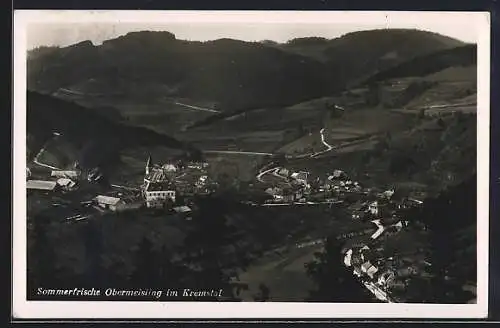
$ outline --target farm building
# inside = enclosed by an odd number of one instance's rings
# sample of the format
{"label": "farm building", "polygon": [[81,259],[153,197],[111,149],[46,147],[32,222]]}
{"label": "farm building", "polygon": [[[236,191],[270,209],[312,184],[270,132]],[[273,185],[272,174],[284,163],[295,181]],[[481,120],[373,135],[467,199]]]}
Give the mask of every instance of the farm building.
{"label": "farm building", "polygon": [[124,203],[120,198],[102,195],[98,195],[94,200],[96,201],[98,206],[102,208],[107,209],[114,211],[116,211],[120,209],[124,204]]}
{"label": "farm building", "polygon": [[72,180],[68,178],[59,178],[56,183],[64,189],[69,190],[73,189],[76,185],[76,183]]}
{"label": "farm building", "polygon": [[53,192],[59,190],[59,186],[56,181],[35,180],[27,180],[27,190],[35,190],[49,192]]}
{"label": "farm building", "polygon": [[51,177],[64,178],[78,179],[80,177],[81,173],[80,171],[74,170],[53,170],[51,173]]}
{"label": "farm building", "polygon": [[173,210],[178,213],[189,213],[193,210],[188,206],[185,205],[183,206],[174,207]]}

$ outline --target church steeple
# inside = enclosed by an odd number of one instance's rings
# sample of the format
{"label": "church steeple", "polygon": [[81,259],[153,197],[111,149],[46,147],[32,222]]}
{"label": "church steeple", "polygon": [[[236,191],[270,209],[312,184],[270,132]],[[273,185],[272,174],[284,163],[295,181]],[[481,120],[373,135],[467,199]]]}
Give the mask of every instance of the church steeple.
{"label": "church steeple", "polygon": [[150,172],[150,169],[152,165],[152,158],[150,154],[147,160],[145,169],[145,173],[147,176]]}

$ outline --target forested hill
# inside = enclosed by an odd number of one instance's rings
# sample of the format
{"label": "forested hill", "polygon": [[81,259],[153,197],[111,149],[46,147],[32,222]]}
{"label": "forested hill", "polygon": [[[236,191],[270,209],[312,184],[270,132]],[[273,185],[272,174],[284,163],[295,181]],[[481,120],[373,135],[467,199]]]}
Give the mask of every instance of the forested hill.
{"label": "forested hill", "polygon": [[428,228],[431,234],[431,245],[432,249],[431,256],[432,272],[435,276],[432,281],[434,286],[432,299],[440,303],[467,301],[471,296],[463,295],[462,287],[466,284],[476,283],[477,277],[477,238],[478,220],[487,220],[487,217],[477,217],[477,175],[473,177],[456,186],[449,188],[436,197],[426,200],[423,207],[419,210],[411,211],[408,215],[409,222],[423,222]]}
{"label": "forested hill", "polygon": [[46,47],[32,50],[28,55],[28,88],[51,93],[61,88],[82,93],[120,94],[124,96],[160,97],[169,96],[214,101],[220,103],[223,110],[235,110],[247,107],[276,106],[287,105],[333,93],[358,80],[422,55],[463,45],[460,41],[433,33],[415,30],[375,30],[351,33],[333,40],[311,39],[297,39],[284,44],[264,42],[246,42],[229,39],[201,42],[179,40],[170,32],[132,32],[97,46],[88,41],[61,48]]}
{"label": "forested hill", "polygon": [[30,91],[27,91],[27,118],[28,152],[36,152],[55,132],[61,135],[62,139],[71,144],[75,149],[80,150],[81,156],[85,157],[81,163],[89,162],[89,166],[97,165],[102,161],[106,161],[107,157],[117,153],[120,149],[138,146],[164,146],[169,148],[190,150],[191,147],[169,136],[161,134],[146,128],[133,126],[111,120],[92,109],[87,108],[49,96]]}
{"label": "forested hill", "polygon": [[451,66],[469,66],[477,64],[477,46],[473,44],[450,49],[448,49],[416,58],[400,64],[392,68],[374,75],[365,82],[370,83],[388,79],[412,76],[423,76],[440,71]]}

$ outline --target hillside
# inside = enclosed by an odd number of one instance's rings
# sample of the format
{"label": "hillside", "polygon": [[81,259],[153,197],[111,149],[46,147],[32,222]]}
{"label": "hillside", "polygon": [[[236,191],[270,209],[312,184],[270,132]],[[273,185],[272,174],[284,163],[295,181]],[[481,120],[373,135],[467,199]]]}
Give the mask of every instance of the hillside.
{"label": "hillside", "polygon": [[405,29],[376,30],[353,32],[336,39],[329,40],[321,38],[302,38],[292,40],[285,44],[280,46],[281,49],[317,59],[325,63],[327,71],[334,76],[336,80],[343,81],[344,84],[351,85],[359,80],[405,62],[414,58],[447,49],[463,46],[465,44],[460,41],[431,32]]}
{"label": "hillside", "polygon": [[457,67],[476,65],[477,63],[477,46],[473,44],[463,46],[449,49],[418,57],[400,64],[387,70],[371,76],[366,82],[368,84],[374,82],[395,78],[411,76],[425,76],[445,69],[452,66]]}
{"label": "hillside", "polygon": [[426,200],[422,208],[409,211],[406,216],[413,222],[423,222],[431,232],[432,251],[431,256],[432,272],[435,276],[431,281],[433,288],[433,299],[438,303],[457,302],[465,302],[473,297],[463,291],[463,286],[467,284],[475,285],[477,280],[476,272],[477,268],[476,244],[477,226],[477,176],[475,174],[460,184],[442,191],[438,196]]}
{"label": "hillside", "polygon": [[53,132],[60,134],[59,148],[63,147],[77,155],[72,160],[78,160],[83,167],[91,167],[105,165],[114,160],[122,149],[144,146],[161,146],[174,149],[191,150],[190,146],[166,135],[160,134],[148,129],[116,122],[90,109],[31,91],[27,92],[27,146],[28,158],[32,159],[45,143],[53,138]]}
{"label": "hillside", "polygon": [[459,41],[433,33],[414,30],[374,30],[351,33],[336,39],[328,40],[319,38],[297,39],[284,44],[248,42],[226,39],[204,42],[178,40],[170,32],[133,32],[96,46],[89,41],[62,48],[45,48],[32,51],[28,57],[28,88],[42,92],[53,93],[61,89],[75,91],[84,95],[118,96],[148,100],[168,96],[218,102],[222,110],[234,110],[267,106],[283,106],[331,94],[354,82],[417,56],[463,45]]}
{"label": "hillside", "polygon": [[[82,93],[95,93],[95,86],[92,91],[86,89],[92,85],[113,86],[114,94],[145,98],[172,95],[179,97],[203,100],[213,100],[222,103],[224,108],[293,102],[320,95],[325,92],[328,85],[321,64],[311,59],[270,48],[260,44],[224,39],[202,43],[177,40],[173,34],[166,32],[134,32],[113,40],[109,40],[98,46],[94,46],[88,41],[47,53],[28,61],[28,88],[54,93],[60,88],[73,90],[76,86]],[[104,94],[107,88],[100,88]]]}

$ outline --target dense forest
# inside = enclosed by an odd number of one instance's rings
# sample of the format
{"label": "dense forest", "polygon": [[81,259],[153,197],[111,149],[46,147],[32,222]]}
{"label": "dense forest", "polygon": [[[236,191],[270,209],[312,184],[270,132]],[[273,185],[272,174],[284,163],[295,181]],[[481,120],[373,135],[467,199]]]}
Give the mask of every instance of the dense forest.
{"label": "dense forest", "polygon": [[52,93],[63,87],[85,94],[118,95],[148,100],[168,96],[215,101],[221,104],[220,109],[231,111],[246,108],[288,105],[334,93],[357,81],[418,56],[463,45],[460,41],[433,33],[414,30],[395,30],[357,31],[332,40],[312,39],[296,39],[284,44],[274,44],[223,39],[205,42],[179,40],[170,32],[132,32],[97,46],[88,41],[62,48],[42,48],[31,51],[28,57],[28,89]]}

